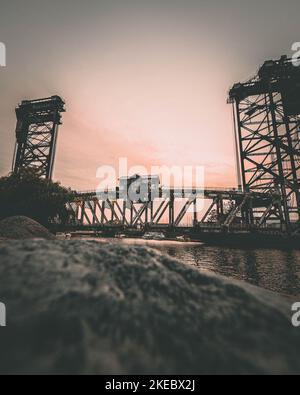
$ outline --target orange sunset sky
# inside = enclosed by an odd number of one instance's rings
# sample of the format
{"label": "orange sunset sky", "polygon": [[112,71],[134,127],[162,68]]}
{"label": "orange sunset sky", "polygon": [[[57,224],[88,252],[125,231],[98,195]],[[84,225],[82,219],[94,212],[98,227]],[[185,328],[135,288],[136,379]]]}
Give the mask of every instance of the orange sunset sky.
{"label": "orange sunset sky", "polygon": [[7,49],[7,68],[0,68],[0,135],[0,176],[10,172],[14,141],[15,117],[14,108],[21,100],[58,95],[65,99],[67,111],[63,116],[63,125],[60,129],[55,167],[55,179],[72,188],[91,189],[97,187],[96,170],[101,165],[117,165],[119,157],[128,157],[130,165],[180,165],[205,165],[206,186],[236,186],[233,128],[231,107],[226,104],[227,93],[232,84],[250,77],[264,60],[291,53],[291,45],[300,40],[299,25],[300,2],[295,0],[254,0],[250,2],[241,0],[216,1],[186,0],[105,0],[54,0],[50,2],[42,0],[0,0],[0,42],[5,42]]}

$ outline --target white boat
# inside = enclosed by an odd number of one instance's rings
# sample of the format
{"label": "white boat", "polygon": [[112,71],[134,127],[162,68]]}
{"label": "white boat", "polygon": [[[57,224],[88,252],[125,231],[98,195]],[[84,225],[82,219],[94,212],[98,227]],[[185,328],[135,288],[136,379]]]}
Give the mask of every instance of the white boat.
{"label": "white boat", "polygon": [[72,237],[73,236],[69,233],[65,234],[67,233],[57,233],[56,236],[57,239],[60,240],[70,240]]}
{"label": "white boat", "polygon": [[164,234],[159,232],[146,232],[143,237],[144,240],[165,240],[166,238]]}
{"label": "white boat", "polygon": [[184,235],[185,236],[180,236],[176,237],[176,240],[182,242],[190,242],[191,240],[189,237]]}
{"label": "white boat", "polygon": [[125,234],[117,234],[115,237],[119,239],[123,239],[127,237],[126,236]]}

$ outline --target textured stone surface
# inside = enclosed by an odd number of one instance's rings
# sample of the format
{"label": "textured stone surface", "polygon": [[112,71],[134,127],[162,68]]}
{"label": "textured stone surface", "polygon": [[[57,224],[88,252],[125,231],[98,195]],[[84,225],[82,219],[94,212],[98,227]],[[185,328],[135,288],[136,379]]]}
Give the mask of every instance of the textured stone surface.
{"label": "textured stone surface", "polygon": [[0,247],[0,301],[5,302],[7,307],[7,328],[0,328],[0,373],[89,373],[158,374],[242,373],[300,373],[300,330],[291,326],[290,305],[270,293],[248,286],[235,283],[213,276],[207,275],[147,248],[105,245],[86,241],[13,241]]}
{"label": "textured stone surface", "polygon": [[14,239],[18,240],[19,239],[23,240],[24,239],[40,238],[52,240],[56,238],[44,227],[35,221],[29,218],[22,216],[16,216],[14,217],[10,217],[0,221],[0,241],[4,239]]}

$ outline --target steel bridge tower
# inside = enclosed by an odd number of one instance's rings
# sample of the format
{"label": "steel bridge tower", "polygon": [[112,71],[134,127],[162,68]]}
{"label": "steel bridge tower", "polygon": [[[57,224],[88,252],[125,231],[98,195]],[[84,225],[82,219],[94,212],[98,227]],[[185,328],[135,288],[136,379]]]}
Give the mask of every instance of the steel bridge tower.
{"label": "steel bridge tower", "polygon": [[64,102],[59,96],[51,96],[53,97],[29,101],[23,101],[16,109],[17,122],[16,131],[16,145],[13,163],[13,170],[16,174],[23,168],[35,168],[39,170],[40,176],[48,179],[52,178],[56,147],[58,128],[61,123],[61,113],[65,111]]}
{"label": "steel bridge tower", "polygon": [[[255,77],[245,83],[239,83],[234,85],[229,94],[229,102],[233,104],[235,123],[236,143],[238,154],[238,170],[240,181],[245,192],[266,192],[278,196],[278,200],[261,216],[260,221],[280,222],[283,229],[290,233],[299,228],[300,218],[300,128],[300,67],[296,67],[291,60],[284,56],[280,60],[272,61],[266,61],[260,69]],[[255,223],[255,209],[248,213],[249,223]]]}

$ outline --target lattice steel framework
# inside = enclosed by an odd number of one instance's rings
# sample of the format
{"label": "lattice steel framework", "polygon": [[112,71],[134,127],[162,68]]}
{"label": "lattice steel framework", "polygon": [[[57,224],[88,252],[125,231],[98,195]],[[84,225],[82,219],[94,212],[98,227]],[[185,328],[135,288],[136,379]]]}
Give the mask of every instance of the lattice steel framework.
{"label": "lattice steel framework", "polygon": [[[230,100],[233,104],[236,130],[236,139],[238,154],[238,170],[241,184],[245,192],[253,191],[271,193],[278,198],[261,217],[259,221],[280,221],[285,230],[291,232],[299,227],[300,215],[300,195],[299,191],[300,177],[300,67],[296,67],[290,58],[284,56],[279,60],[265,62],[255,77],[248,82],[234,85],[229,94]],[[255,212],[248,216],[255,222]]]}
{"label": "lattice steel framework", "polygon": [[13,171],[18,172],[23,168],[34,168],[38,169],[41,177],[52,179],[56,147],[58,128],[61,123],[61,113],[65,111],[63,100],[57,96],[43,99],[28,101],[23,101],[16,109],[17,122],[16,131],[16,145],[13,166]]}
{"label": "lattice steel framework", "polygon": [[[134,228],[138,227],[151,229],[166,228],[181,228],[189,217],[193,217],[193,226],[200,228],[206,225],[214,207],[217,207],[217,220],[213,225],[229,230],[231,228],[245,229],[247,222],[244,214],[248,206],[259,208],[264,212],[268,206],[272,204],[272,198],[269,194],[255,193],[245,193],[236,189],[221,190],[211,189],[169,189],[160,187],[155,199],[150,198],[142,201],[123,200],[118,187],[117,190],[106,191],[107,197],[102,193],[94,191],[77,193],[68,204],[68,208],[70,215],[70,224],[81,228],[85,227],[98,230],[115,227],[124,228]],[[198,200],[206,199],[213,202],[201,219],[197,207],[197,202]],[[227,202],[232,202],[230,209],[225,214],[224,207]],[[111,194],[115,198],[108,198]]]}

